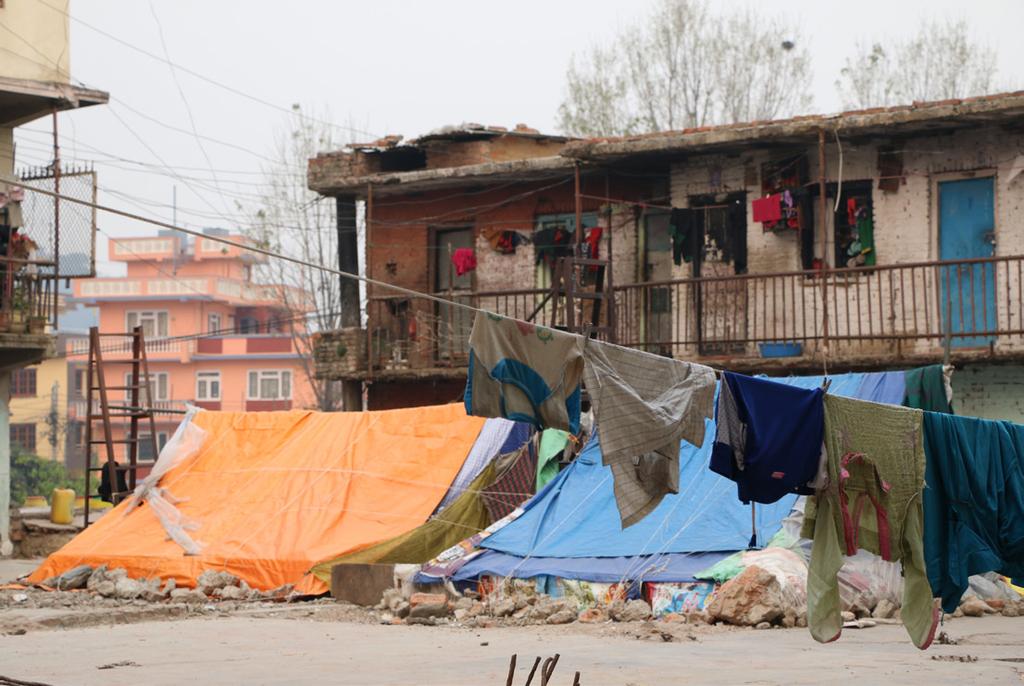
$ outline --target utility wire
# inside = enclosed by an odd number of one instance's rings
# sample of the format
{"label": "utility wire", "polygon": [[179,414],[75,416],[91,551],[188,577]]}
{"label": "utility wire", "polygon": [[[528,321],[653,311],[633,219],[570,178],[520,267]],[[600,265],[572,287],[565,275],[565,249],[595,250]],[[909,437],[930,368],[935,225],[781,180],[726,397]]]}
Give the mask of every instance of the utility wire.
{"label": "utility wire", "polygon": [[[71,20],[132,50],[159,62],[167,64],[189,75],[239,96],[277,110],[291,114],[295,112],[290,108],[284,107],[250,94],[176,63],[124,40],[115,35],[81,20],[62,8],[55,6],[44,0],[35,0],[56,12],[63,14]],[[379,138],[380,136],[371,132],[351,127],[343,126],[328,121],[311,118],[313,121],[349,132]]]}

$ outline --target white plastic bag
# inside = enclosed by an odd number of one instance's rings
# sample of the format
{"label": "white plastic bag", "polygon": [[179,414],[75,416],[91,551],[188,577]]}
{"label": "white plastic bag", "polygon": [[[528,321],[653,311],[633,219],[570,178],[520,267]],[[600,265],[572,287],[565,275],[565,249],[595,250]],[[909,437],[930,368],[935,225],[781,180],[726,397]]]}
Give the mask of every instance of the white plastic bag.
{"label": "white plastic bag", "polygon": [[149,475],[136,488],[124,516],[130,515],[143,500],[147,502],[170,538],[181,546],[188,555],[198,555],[201,551],[201,545],[185,532],[199,529],[198,523],[185,517],[176,506],[181,501],[172,494],[158,485],[163,476],[173,468],[196,455],[207,438],[208,433],[191,422],[195,416],[201,409],[190,405],[183,420],[161,451],[155,464]]}

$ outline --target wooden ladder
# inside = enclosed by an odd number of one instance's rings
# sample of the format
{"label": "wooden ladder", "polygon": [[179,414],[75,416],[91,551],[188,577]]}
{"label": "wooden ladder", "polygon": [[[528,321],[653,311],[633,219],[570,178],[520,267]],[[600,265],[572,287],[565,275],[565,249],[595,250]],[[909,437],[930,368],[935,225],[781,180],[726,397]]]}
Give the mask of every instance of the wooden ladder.
{"label": "wooden ladder", "polygon": [[[91,327],[89,334],[89,357],[87,369],[86,448],[85,498],[84,527],[90,525],[90,498],[102,496],[98,491],[103,476],[97,480],[97,492],[93,493],[93,474],[106,470],[112,501],[115,505],[133,492],[136,486],[140,442],[147,439],[151,444],[151,454],[155,460],[158,453],[151,385],[143,329],[139,325],[129,333],[100,333],[98,327]],[[131,358],[104,360],[101,342],[111,339],[122,339],[124,346],[130,340]],[[128,365],[130,369],[130,381],[125,385],[107,386],[106,365]],[[113,438],[111,420],[128,419],[128,428],[123,439]],[[109,391],[124,391],[127,395],[127,404],[110,404]],[[93,464],[93,445],[105,446],[106,460],[98,459],[97,464]],[[126,445],[126,460],[123,464],[117,461],[114,450],[114,444]],[[140,420],[149,420],[149,438],[142,439],[139,432]],[[123,474],[126,478],[127,491],[118,490],[118,477]],[[100,423],[100,437],[95,439],[93,428],[96,422]],[[145,404],[142,404],[141,390],[145,390]],[[115,344],[112,349],[119,351],[124,349]]]}
{"label": "wooden ladder", "polygon": [[[574,257],[559,258],[552,281],[551,299],[557,304],[563,300],[565,309],[565,325],[568,332],[597,337],[610,342],[615,342],[615,306],[613,294],[612,274],[609,260]],[[581,312],[577,314],[577,304],[581,301],[591,301],[589,318],[584,305]],[[593,274],[591,286],[584,286],[584,279],[587,274]],[[602,323],[602,306],[605,310],[604,323]]]}

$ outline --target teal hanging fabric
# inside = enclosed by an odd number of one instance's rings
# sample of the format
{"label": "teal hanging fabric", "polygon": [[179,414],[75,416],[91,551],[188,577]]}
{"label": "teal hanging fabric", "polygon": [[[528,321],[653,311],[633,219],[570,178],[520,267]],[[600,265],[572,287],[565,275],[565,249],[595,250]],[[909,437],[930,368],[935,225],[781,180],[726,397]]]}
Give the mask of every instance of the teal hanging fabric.
{"label": "teal hanging fabric", "polygon": [[559,474],[559,460],[569,440],[568,432],[557,429],[547,429],[542,432],[540,439],[538,453],[536,484],[536,490],[538,491]]}
{"label": "teal hanging fabric", "polygon": [[910,370],[905,373],[906,393],[903,404],[907,407],[948,414],[954,414],[947,395],[943,364],[935,364]]}

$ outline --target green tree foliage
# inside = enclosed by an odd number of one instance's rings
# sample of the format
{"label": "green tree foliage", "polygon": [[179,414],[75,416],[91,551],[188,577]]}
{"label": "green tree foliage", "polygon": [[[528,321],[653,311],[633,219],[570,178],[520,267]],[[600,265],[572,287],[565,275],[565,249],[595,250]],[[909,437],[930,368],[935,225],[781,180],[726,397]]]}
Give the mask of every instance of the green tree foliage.
{"label": "green tree foliage", "polygon": [[35,455],[13,448],[11,458],[11,506],[20,507],[29,495],[40,495],[49,498],[54,488],[71,488],[75,490],[76,495],[84,495],[85,487],[83,478],[70,475],[62,463],[43,459]]}

